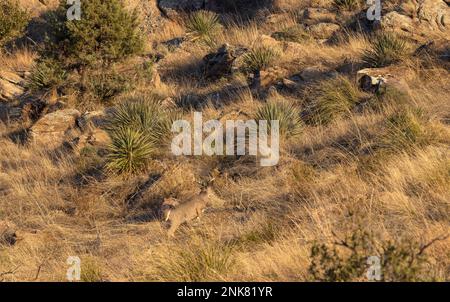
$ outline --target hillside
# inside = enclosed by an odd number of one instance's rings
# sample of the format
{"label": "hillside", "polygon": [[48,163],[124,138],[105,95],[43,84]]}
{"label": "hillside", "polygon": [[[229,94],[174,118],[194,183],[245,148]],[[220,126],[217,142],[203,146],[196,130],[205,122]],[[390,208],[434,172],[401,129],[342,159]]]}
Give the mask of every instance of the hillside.
{"label": "hillside", "polygon": [[[378,281],[450,281],[450,2],[442,0],[382,1],[381,21],[367,19],[365,0],[229,0],[179,0],[83,0],[81,20],[67,20],[65,7],[52,0],[0,1],[0,220],[0,281],[66,281],[69,255],[81,258],[81,281],[367,281],[368,257],[375,256],[380,259],[382,274]],[[193,121],[194,112],[202,112],[203,121],[280,120],[280,158],[275,166],[260,166],[261,155],[209,155],[175,156],[171,151],[171,124],[176,120]],[[202,216],[178,227],[173,238],[167,236],[168,225],[161,210],[164,200],[171,197],[183,204],[209,184],[213,192]]]}

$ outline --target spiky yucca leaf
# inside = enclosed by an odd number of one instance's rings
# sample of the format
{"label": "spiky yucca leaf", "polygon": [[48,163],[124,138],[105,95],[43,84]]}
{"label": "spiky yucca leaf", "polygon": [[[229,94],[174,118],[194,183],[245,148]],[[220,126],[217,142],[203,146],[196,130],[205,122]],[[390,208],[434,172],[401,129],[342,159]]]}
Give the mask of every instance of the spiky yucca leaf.
{"label": "spiky yucca leaf", "polygon": [[279,120],[280,135],[282,136],[287,135],[291,136],[295,136],[300,134],[302,129],[303,123],[300,116],[300,111],[296,106],[291,103],[281,101],[275,102],[269,102],[263,106],[259,109],[256,115],[256,121],[264,120],[268,121],[269,128],[271,124],[270,121]]}
{"label": "spiky yucca leaf", "polygon": [[121,128],[113,130],[111,137],[112,141],[109,149],[107,169],[118,174],[133,174],[142,171],[146,166],[154,150],[154,145],[149,137],[145,134],[129,127]]}
{"label": "spiky yucca leaf", "polygon": [[245,68],[252,72],[263,70],[271,66],[279,54],[278,51],[271,47],[267,46],[258,46],[253,49],[248,53],[244,57],[244,64]]}
{"label": "spiky yucca leaf", "polygon": [[191,14],[188,19],[186,23],[187,32],[192,40],[202,40],[208,42],[212,42],[214,39],[214,35],[220,30],[221,26],[218,15],[212,12],[203,10],[201,11],[197,11]]}
{"label": "spiky yucca leaf", "polygon": [[405,41],[399,38],[392,33],[384,33],[377,36],[371,44],[370,48],[364,52],[362,60],[372,67],[383,67],[400,62],[401,61],[408,56],[408,47]]}

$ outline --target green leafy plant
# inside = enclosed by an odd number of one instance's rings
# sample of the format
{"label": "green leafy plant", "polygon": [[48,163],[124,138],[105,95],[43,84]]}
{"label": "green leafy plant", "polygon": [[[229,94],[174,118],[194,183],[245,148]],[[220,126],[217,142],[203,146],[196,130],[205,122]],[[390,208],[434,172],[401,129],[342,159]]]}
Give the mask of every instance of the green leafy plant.
{"label": "green leafy plant", "polygon": [[2,47],[7,43],[20,36],[23,32],[25,28],[29,21],[29,16],[28,12],[20,7],[19,3],[15,0],[0,0],[0,47]]}
{"label": "green leafy plant", "polygon": [[50,43],[46,50],[53,56],[57,56],[65,58],[69,64],[77,66],[107,65],[124,59],[132,55],[137,54],[143,49],[143,38],[139,30],[138,16],[136,11],[128,12],[121,0],[86,0],[81,2],[82,16],[81,20],[68,20],[65,16],[67,9],[65,3],[61,3],[60,8],[55,12],[51,22],[55,38],[55,43]]}
{"label": "green leafy plant", "polygon": [[361,97],[361,93],[356,85],[347,78],[345,77],[340,77],[322,82],[319,86],[314,96],[315,98],[312,104],[312,120],[316,123],[321,123],[325,124],[330,122],[337,117],[344,115],[350,112],[354,105],[358,103]]}
{"label": "green leafy plant", "polygon": [[280,135],[285,136],[283,135],[294,136],[300,134],[303,126],[303,123],[300,116],[300,111],[294,104],[282,101],[278,101],[276,102],[269,102],[260,108],[257,113],[255,118],[258,122],[258,120],[264,120],[268,121],[269,129],[271,125],[270,121],[274,120],[278,120],[279,122]]}
{"label": "green leafy plant", "polygon": [[86,70],[80,87],[82,91],[90,97],[92,97],[96,100],[103,102],[108,101],[121,94],[130,90],[133,86],[133,82],[129,80],[126,74],[122,74],[113,70],[105,69],[98,70]]}
{"label": "green leafy plant", "polygon": [[399,62],[403,60],[408,56],[409,52],[408,47],[405,41],[392,33],[383,33],[375,37],[375,40],[371,44],[369,49],[364,52],[363,57],[363,61],[372,67],[383,67],[391,65]]}
{"label": "green leafy plant", "polygon": [[279,54],[274,48],[266,46],[260,46],[252,49],[249,53],[245,54],[243,60],[245,69],[249,70],[251,72],[260,71],[266,69],[272,65]]}
{"label": "green leafy plant", "polygon": [[200,40],[206,42],[210,44],[214,42],[214,35],[218,33],[221,28],[221,26],[218,15],[212,12],[203,10],[201,11],[197,11],[191,14],[188,19],[186,23],[187,32],[192,40]]}

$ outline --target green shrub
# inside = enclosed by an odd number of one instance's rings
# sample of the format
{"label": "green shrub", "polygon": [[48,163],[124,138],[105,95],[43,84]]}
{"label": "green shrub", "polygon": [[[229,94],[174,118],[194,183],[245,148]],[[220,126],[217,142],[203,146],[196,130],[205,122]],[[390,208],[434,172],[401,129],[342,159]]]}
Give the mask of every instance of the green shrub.
{"label": "green shrub", "polygon": [[170,142],[172,122],[179,118],[177,114],[165,111],[156,97],[152,96],[138,96],[119,104],[111,115],[108,122],[108,130],[111,134],[112,140],[112,145],[110,149],[110,155],[108,158],[108,168],[120,174],[132,174],[143,170],[152,156],[161,151],[162,147]]}
{"label": "green shrub", "polygon": [[403,60],[407,57],[409,52],[406,42],[402,39],[396,36],[392,33],[383,33],[375,37],[375,39],[371,44],[369,49],[364,52],[363,57],[363,61],[372,67],[383,67],[391,65],[399,62]]}
{"label": "green shrub", "polygon": [[266,46],[259,46],[252,49],[249,53],[245,54],[243,60],[245,69],[252,72],[260,71],[272,66],[275,60],[279,55],[277,51],[274,48]]}
{"label": "green shrub", "polygon": [[155,147],[149,136],[142,132],[135,130],[130,127],[123,127],[125,128],[115,129],[110,136],[112,141],[107,159],[108,161],[106,166],[109,171],[119,174],[126,174],[124,175],[134,174],[145,170],[153,152]]}
{"label": "green shrub", "polygon": [[362,1],[360,0],[334,0],[334,6],[340,9],[351,11],[357,9],[361,7]]}
{"label": "green shrub", "polygon": [[380,281],[400,282],[423,281],[433,279],[428,273],[427,268],[428,257],[423,253],[434,241],[424,245],[420,245],[415,242],[409,241],[394,242],[386,241],[376,242],[374,236],[367,231],[357,230],[352,233],[343,240],[338,240],[331,245],[314,243],[311,249],[311,263],[309,269],[310,277],[315,281],[335,282],[338,281],[368,281],[367,274],[371,264],[368,263],[369,257],[376,256],[380,261]]}
{"label": "green shrub", "polygon": [[33,68],[27,84],[28,88],[33,92],[42,91],[47,91],[54,88],[57,88],[63,84],[67,77],[67,73],[58,62],[52,59],[46,59],[44,58],[37,63]]}
{"label": "green shrub", "polygon": [[91,97],[98,101],[103,102],[108,101],[119,95],[132,89],[133,87],[133,82],[129,80],[126,74],[122,74],[117,72],[113,70],[103,69],[93,71],[91,70],[85,72],[83,79],[81,83],[81,89],[87,97]]}
{"label": "green shrub", "polygon": [[139,53],[143,48],[143,38],[139,31],[139,23],[136,11],[128,12],[124,6],[123,1],[119,0],[86,0],[81,2],[82,17],[81,20],[67,20],[65,2],[61,4],[60,8],[55,12],[53,20],[53,26],[56,42],[48,45],[52,46],[48,50],[52,55],[66,58],[70,64],[84,66],[88,65],[101,64],[105,65],[122,60],[132,55]]}
{"label": "green shrub", "polygon": [[29,21],[29,16],[28,12],[22,9],[19,4],[16,0],[0,0],[0,47],[2,47],[7,43],[13,40],[21,35]]}
{"label": "green shrub", "polygon": [[342,116],[349,113],[352,108],[360,101],[361,93],[357,86],[346,77],[340,77],[322,82],[317,89],[312,106],[312,122],[325,124],[330,122],[337,117]]}
{"label": "green shrub", "polygon": [[279,122],[280,136],[295,136],[300,134],[303,126],[303,123],[300,116],[300,111],[294,104],[282,101],[278,101],[276,102],[269,102],[259,109],[256,115],[255,120],[264,120],[268,121],[269,129],[271,124],[269,121],[278,120]]}
{"label": "green shrub", "polygon": [[196,40],[200,40],[209,43],[213,43],[214,39],[214,35],[218,33],[221,27],[219,20],[219,16],[213,12],[207,11],[196,11],[190,15],[186,23],[187,32],[191,39]]}

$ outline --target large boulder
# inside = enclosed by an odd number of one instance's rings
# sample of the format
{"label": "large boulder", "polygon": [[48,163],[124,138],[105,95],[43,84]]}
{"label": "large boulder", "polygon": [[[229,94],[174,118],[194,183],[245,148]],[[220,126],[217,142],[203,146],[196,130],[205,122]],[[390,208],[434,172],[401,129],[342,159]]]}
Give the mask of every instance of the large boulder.
{"label": "large boulder", "polygon": [[66,134],[68,134],[70,130],[75,129],[77,120],[80,116],[80,111],[73,109],[66,109],[50,113],[44,116],[35,123],[30,129],[29,135],[31,140],[36,143],[48,146],[53,146],[62,144],[66,139]]}
{"label": "large boulder", "polygon": [[9,71],[4,70],[0,70],[0,101],[9,101],[23,94],[24,92],[23,83],[24,85],[24,79],[17,74]]}
{"label": "large boulder", "polygon": [[235,63],[237,59],[243,55],[246,51],[246,49],[242,48],[233,47],[227,44],[225,44],[214,53],[209,54],[203,58],[205,65],[204,73],[206,78],[217,79],[231,74],[238,68]]}
{"label": "large boulder", "polygon": [[417,13],[418,17],[421,22],[427,22],[432,28],[447,31],[449,30],[450,22],[450,9],[448,5],[442,0],[423,0],[419,1],[419,5]]}

